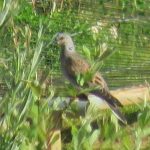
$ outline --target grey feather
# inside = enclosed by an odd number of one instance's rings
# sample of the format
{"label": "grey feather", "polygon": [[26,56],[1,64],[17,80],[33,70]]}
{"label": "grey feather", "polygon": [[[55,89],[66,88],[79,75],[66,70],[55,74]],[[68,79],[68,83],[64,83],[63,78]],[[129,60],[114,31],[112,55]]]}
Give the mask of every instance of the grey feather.
{"label": "grey feather", "polygon": [[[78,89],[82,88],[80,86],[77,82],[77,75],[80,74],[86,74],[89,70],[90,72],[90,66],[87,61],[76,52],[74,44],[70,35],[65,33],[58,33],[56,39],[59,46],[60,44],[61,49],[61,53],[60,58],[62,71],[64,75],[70,82],[70,83]],[[88,88],[93,87],[97,87],[97,86],[101,87],[97,90],[90,91],[90,93],[91,93],[101,98],[106,102],[113,112],[117,117],[120,120],[124,123],[126,124],[127,121],[120,111],[119,112],[118,106],[121,107],[122,105],[117,98],[116,98],[110,94],[109,90],[105,81],[101,75],[100,73],[96,72],[93,76],[92,80],[87,82]]]}

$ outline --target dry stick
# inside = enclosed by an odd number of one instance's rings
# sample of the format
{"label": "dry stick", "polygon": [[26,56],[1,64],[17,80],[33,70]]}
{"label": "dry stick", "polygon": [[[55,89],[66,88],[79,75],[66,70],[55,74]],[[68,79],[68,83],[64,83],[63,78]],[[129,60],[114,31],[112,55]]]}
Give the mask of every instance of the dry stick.
{"label": "dry stick", "polygon": [[63,149],[61,147],[61,135],[62,121],[61,112],[57,111],[54,111],[52,115],[50,123],[51,122],[53,123],[53,127],[49,130],[51,131],[48,131],[47,140],[47,150],[59,150]]}
{"label": "dry stick", "polygon": [[139,85],[141,86],[136,86],[129,88],[124,88],[112,91],[111,93],[120,100],[120,102],[124,103],[122,104],[125,105],[129,105],[131,104],[143,102],[145,100],[150,100],[150,90],[148,86]]}
{"label": "dry stick", "polygon": [[[122,88],[115,90],[110,91],[113,96],[114,96],[124,105],[138,104],[139,103],[144,102],[144,100],[145,100],[149,101],[150,99],[150,92],[149,87],[141,85],[140,86],[136,86],[129,88]],[[100,106],[101,109],[105,109],[109,107],[104,103]]]}
{"label": "dry stick", "polygon": [[[147,86],[139,85],[141,86],[136,86],[129,88],[121,88],[116,90],[112,90],[111,93],[114,96],[124,105],[128,105],[140,103],[144,101],[145,100],[150,100],[150,94],[149,87]],[[46,150],[52,150],[59,149],[57,150],[61,149],[61,116],[61,112],[54,112],[53,117],[54,127],[50,132],[49,138],[48,139],[48,144],[47,142],[48,149]],[[109,107],[105,102],[101,104],[99,108],[102,109],[107,109]],[[82,100],[82,97],[78,97],[79,100]],[[85,109],[82,110],[85,111]],[[54,140],[55,138],[56,140],[56,141]]]}

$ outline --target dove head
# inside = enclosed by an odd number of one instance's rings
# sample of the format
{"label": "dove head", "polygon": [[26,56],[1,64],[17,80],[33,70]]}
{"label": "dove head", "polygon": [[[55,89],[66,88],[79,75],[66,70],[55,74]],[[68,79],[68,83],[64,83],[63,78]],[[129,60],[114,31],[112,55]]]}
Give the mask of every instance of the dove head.
{"label": "dove head", "polygon": [[56,41],[59,46],[63,49],[69,51],[74,51],[75,49],[74,48],[74,44],[70,35],[66,33],[58,33],[56,37]]}

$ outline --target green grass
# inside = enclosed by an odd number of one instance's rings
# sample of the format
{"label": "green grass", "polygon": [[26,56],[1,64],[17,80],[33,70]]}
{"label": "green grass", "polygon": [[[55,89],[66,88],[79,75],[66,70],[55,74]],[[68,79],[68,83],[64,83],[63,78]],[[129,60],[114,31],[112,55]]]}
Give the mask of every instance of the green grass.
{"label": "green grass", "polygon": [[[59,4],[53,13],[41,14],[35,13],[31,5],[25,1],[9,1],[2,2],[6,5],[1,4],[0,23],[0,43],[1,47],[0,56],[0,81],[5,87],[0,98],[0,144],[2,150],[18,149],[22,150],[31,149],[45,149],[47,146],[47,141],[49,137],[49,133],[54,126],[55,128],[56,119],[53,114],[57,111],[61,111],[62,121],[62,132],[65,128],[68,132],[62,136],[63,149],[89,150],[94,148],[97,149],[122,149],[126,150],[137,149],[150,149],[150,131],[149,127],[150,123],[150,105],[148,101],[138,106],[125,107],[123,110],[129,120],[133,121],[136,115],[137,121],[127,126],[120,126],[116,118],[108,111],[103,111],[97,110],[90,105],[84,116],[78,116],[79,109],[74,103],[70,105],[64,110],[60,109],[59,104],[62,100],[56,99],[53,105],[49,106],[54,95],[58,97],[63,95],[68,96],[68,94],[77,93],[68,84],[62,85],[55,80],[55,76],[59,76],[59,51],[57,47],[52,47],[49,44],[53,36],[56,32],[63,31],[69,32],[77,35],[73,37],[78,51],[84,55],[92,63],[97,62],[95,67],[101,69],[111,88],[127,86],[133,84],[143,83],[145,80],[149,81],[149,35],[150,31],[149,26],[149,22],[141,20],[128,22],[111,22],[109,18],[100,19],[101,25],[95,25],[99,33],[94,33],[90,30],[93,25],[93,20],[89,21],[86,17],[80,15],[81,8],[77,7],[75,11],[70,10],[77,4],[66,2],[60,10]],[[139,0],[132,3],[129,1],[120,0],[120,3],[101,2],[100,6],[101,10],[107,10],[105,15],[108,16],[113,13],[112,9],[107,9],[108,6],[117,6],[124,15],[131,13],[137,13],[144,17],[148,12],[147,3]],[[67,135],[70,131],[72,139],[67,144],[63,138],[71,139]],[[111,33],[112,29],[117,29],[117,38]],[[98,9],[98,5],[95,1],[91,4]],[[88,13],[90,18],[90,10],[84,10],[83,13]],[[93,121],[96,121],[97,127],[93,126]],[[99,21],[97,17],[98,13],[94,12],[97,19]],[[132,7],[128,10],[129,3]],[[54,78],[54,82],[50,81]],[[68,130],[69,126],[72,130]]]}

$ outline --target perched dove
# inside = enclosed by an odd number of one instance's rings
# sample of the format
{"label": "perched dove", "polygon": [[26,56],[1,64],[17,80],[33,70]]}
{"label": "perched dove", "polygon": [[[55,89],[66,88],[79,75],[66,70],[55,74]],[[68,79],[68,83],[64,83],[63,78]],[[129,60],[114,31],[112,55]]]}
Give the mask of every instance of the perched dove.
{"label": "perched dove", "polygon": [[[87,81],[88,82],[84,84],[87,86],[81,86],[77,81],[78,76],[81,75],[86,74],[90,71],[91,67],[89,63],[80,55],[76,52],[74,44],[72,39],[70,35],[66,33],[58,33],[55,38],[57,43],[61,48],[61,53],[60,58],[62,71],[64,75],[70,82],[70,83],[78,89],[89,88],[93,88],[93,90],[89,91],[89,94],[92,94],[98,97],[106,102],[111,109],[112,111],[117,117],[120,120],[124,123],[126,124],[127,122],[125,118],[120,111],[119,112],[118,106],[122,106],[122,105],[117,98],[116,98],[110,94],[109,90],[105,81],[99,72],[96,72],[91,78],[91,80]],[[98,88],[94,88],[95,87],[100,87]]]}

